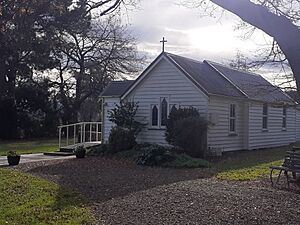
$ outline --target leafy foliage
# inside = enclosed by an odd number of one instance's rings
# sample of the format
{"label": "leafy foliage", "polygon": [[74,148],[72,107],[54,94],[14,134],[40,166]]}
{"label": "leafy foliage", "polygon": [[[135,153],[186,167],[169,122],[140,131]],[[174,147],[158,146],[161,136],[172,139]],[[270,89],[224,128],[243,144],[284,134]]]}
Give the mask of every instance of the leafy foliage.
{"label": "leafy foliage", "polygon": [[203,159],[198,158],[194,158],[188,155],[184,154],[175,154],[175,159],[169,162],[164,163],[163,166],[169,167],[180,168],[210,168],[211,166],[211,164],[207,161]]}
{"label": "leafy foliage", "polygon": [[122,101],[121,102],[120,104],[116,104],[116,107],[110,111],[109,112],[109,120],[114,123],[118,126],[127,129],[135,134],[135,135],[138,134],[144,125],[140,122],[136,121],[135,116],[138,109],[138,102]]}
{"label": "leafy foliage", "polygon": [[8,151],[7,154],[7,156],[18,156],[17,152],[15,151]]}
{"label": "leafy foliage", "polygon": [[[17,131],[15,97],[16,80],[22,78],[32,78],[34,71],[36,70],[53,69],[55,62],[51,59],[51,54],[56,38],[54,31],[59,24],[70,25],[66,20],[67,12],[58,9],[68,9],[75,11],[79,8],[75,4],[73,9],[70,8],[72,1],[66,1],[62,0],[54,1],[49,0],[43,1],[16,1],[4,0],[0,2],[0,13],[1,17],[0,24],[0,31],[1,29],[0,40],[1,51],[0,58],[0,108],[7,108],[3,112],[1,109],[0,121],[1,125],[0,130],[0,138],[13,138],[17,137]],[[10,125],[6,122],[8,118]],[[75,16],[71,20],[75,21]]]}
{"label": "leafy foliage", "polygon": [[133,132],[132,131],[122,127],[118,126],[116,126],[111,129],[108,142],[109,142],[109,152],[112,153],[128,150],[132,148],[136,145],[135,136]]}
{"label": "leafy foliage", "polygon": [[206,145],[205,147],[206,142],[207,122],[202,118],[201,118],[199,113],[196,109],[192,108],[181,108],[179,109],[172,109],[169,117],[167,121],[166,132],[166,141],[170,144],[182,148],[189,155],[195,157],[204,157],[205,153]]}
{"label": "leafy foliage", "polygon": [[168,148],[162,146],[156,145],[150,145],[150,146],[142,148],[141,151],[141,153],[136,161],[138,165],[142,165],[153,166],[161,165],[166,162],[174,160],[174,156]]}
{"label": "leafy foliage", "polygon": [[98,146],[91,147],[87,154],[93,156],[102,156],[108,153],[109,151],[109,145],[107,144],[103,144],[105,143],[102,144]]}
{"label": "leafy foliage", "polygon": [[34,83],[30,81],[22,82],[18,82],[15,92],[18,128],[18,136],[21,138],[27,138],[48,137],[52,137],[56,135],[57,127],[59,121],[58,116],[57,104],[56,100],[53,95],[52,91],[50,91],[51,86],[48,80],[43,80],[38,83]]}
{"label": "leafy foliage", "polygon": [[[32,105],[28,108],[19,110],[22,104],[17,105],[16,93],[19,86],[18,81],[40,83],[41,78],[50,73],[51,85],[43,88],[55,91],[55,95],[51,97],[53,101],[59,100],[60,119],[65,123],[76,122],[81,118],[80,110],[88,108],[82,106],[87,99],[94,102],[98,100],[97,96],[110,80],[125,74],[130,75],[138,70],[137,62],[139,58],[135,49],[135,42],[118,20],[112,16],[105,19],[100,19],[102,15],[113,12],[125,3],[134,4],[135,1],[119,0],[95,1],[77,0],[79,1],[65,0],[21,1],[1,0],[0,5],[0,31],[0,44],[1,48],[0,63],[0,139],[6,139],[19,138],[21,129],[21,135],[29,137],[38,136],[42,134],[47,135],[42,131],[46,129],[53,132],[50,121],[59,121],[53,117],[52,110],[45,112],[43,107],[35,109]],[[22,127],[18,127],[20,120],[25,122]]]}
{"label": "leafy foliage", "polygon": [[87,152],[86,148],[82,145],[78,146],[77,146],[74,151],[75,154],[85,154]]}
{"label": "leafy foliage", "polygon": [[174,142],[175,136],[174,135],[175,128],[177,121],[187,118],[192,117],[196,117],[196,118],[200,117],[200,115],[197,109],[191,107],[189,108],[180,108],[178,109],[173,107],[169,115],[166,126],[166,132],[165,137],[166,135],[166,141],[171,144],[175,143]]}

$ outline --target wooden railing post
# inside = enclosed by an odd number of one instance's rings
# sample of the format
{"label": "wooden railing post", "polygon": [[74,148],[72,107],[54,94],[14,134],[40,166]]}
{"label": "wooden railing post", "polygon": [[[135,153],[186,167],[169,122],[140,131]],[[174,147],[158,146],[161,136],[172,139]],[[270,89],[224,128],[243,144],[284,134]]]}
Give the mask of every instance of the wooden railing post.
{"label": "wooden railing post", "polygon": [[73,127],[74,131],[73,129],[74,135],[74,146],[76,143],[76,125],[75,123]]}
{"label": "wooden railing post", "polygon": [[59,127],[59,150],[61,147],[61,127]]}
{"label": "wooden railing post", "polygon": [[66,139],[66,143],[68,146],[69,140],[69,126],[67,126]]}
{"label": "wooden railing post", "polygon": [[83,141],[83,124],[81,124],[80,127],[80,143],[84,142]]}
{"label": "wooden railing post", "polygon": [[89,124],[90,128],[90,142],[92,142],[92,123]]}
{"label": "wooden railing post", "polygon": [[98,143],[99,138],[98,134],[99,136],[98,131],[99,126],[98,128],[99,124],[97,122],[96,125],[96,140]]}
{"label": "wooden railing post", "polygon": [[86,132],[85,125],[87,124],[83,123],[83,143],[84,143],[86,138],[84,137],[86,136],[85,133]]}
{"label": "wooden railing post", "polygon": [[[62,125],[58,127],[59,143],[59,148],[61,148],[64,144],[69,145],[70,143],[76,145],[76,143],[94,142],[98,142],[101,138],[102,132],[99,127],[103,123],[99,122],[83,122],[79,123],[66,125]],[[76,140],[76,136],[80,131],[80,138],[79,136],[77,137],[80,139]],[[65,142],[64,140],[62,144],[62,137],[63,139],[66,135],[66,140]],[[77,133],[77,126],[80,126],[80,130],[79,132],[79,129]],[[73,135],[74,140],[70,141],[72,138]],[[73,127],[73,131],[69,128]],[[62,129],[66,129],[66,133],[64,130]],[[88,125],[90,127],[85,127]],[[95,133],[95,137],[93,136]],[[88,134],[89,131],[89,136]]]}

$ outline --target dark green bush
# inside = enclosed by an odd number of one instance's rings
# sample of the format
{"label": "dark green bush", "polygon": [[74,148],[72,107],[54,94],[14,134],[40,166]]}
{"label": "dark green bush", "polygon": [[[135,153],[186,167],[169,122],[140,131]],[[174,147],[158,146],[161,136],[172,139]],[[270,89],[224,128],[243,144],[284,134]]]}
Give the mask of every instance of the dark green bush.
{"label": "dark green bush", "polygon": [[87,150],[83,145],[79,145],[81,146],[77,146],[74,151],[74,152],[76,156],[76,158],[84,158],[86,154]]}
{"label": "dark green bush", "polygon": [[183,119],[192,117],[199,118],[200,116],[198,110],[192,107],[188,107],[190,108],[182,108],[176,109],[178,108],[172,108],[167,121],[166,127],[166,131],[165,135],[166,137],[166,141],[171,144],[173,144],[175,139],[174,132],[176,122]]}
{"label": "dark green bush", "polygon": [[88,155],[95,156],[102,156],[108,153],[109,152],[109,148],[108,144],[101,144],[101,145],[93,147],[92,146],[88,152]]}
{"label": "dark green bush", "polygon": [[7,156],[11,156],[14,157],[15,156],[19,156],[19,153],[18,155],[16,151],[8,151],[7,154]]}
{"label": "dark green bush", "polygon": [[170,114],[168,119],[166,129],[166,141],[170,144],[182,148],[184,152],[193,157],[204,157],[206,148],[206,142],[207,124],[206,120],[202,118],[197,110],[193,108],[182,108],[178,109],[173,109]]}
{"label": "dark green bush", "polygon": [[122,151],[125,151],[133,148],[136,144],[134,132],[122,127],[116,126],[111,129],[108,142],[109,142],[109,151],[110,153],[114,153]]}
{"label": "dark green bush", "polygon": [[169,162],[175,159],[174,156],[169,149],[163,146],[155,145],[151,145],[141,149],[141,153],[137,159],[137,161],[136,161],[138,165],[156,166],[161,165],[166,162]]}
{"label": "dark green bush", "polygon": [[206,121],[201,118],[189,117],[191,118],[186,118],[178,121],[175,123],[174,132],[175,139],[174,140],[174,145],[180,147],[185,150],[184,151],[184,152],[193,157],[203,157],[205,156],[206,144],[206,139],[207,125]]}
{"label": "dark green bush", "polygon": [[134,102],[126,101],[121,101],[119,105],[117,103],[115,108],[109,111],[109,120],[115,124],[119,127],[122,127],[127,129],[134,133],[136,135],[140,132],[144,125],[140,122],[136,121],[135,116],[137,112],[138,108],[138,103]]}
{"label": "dark green bush", "polygon": [[211,167],[211,164],[207,161],[203,159],[198,158],[194,158],[186,154],[175,154],[175,159],[169,162],[164,163],[163,166],[169,167],[180,168],[207,168]]}

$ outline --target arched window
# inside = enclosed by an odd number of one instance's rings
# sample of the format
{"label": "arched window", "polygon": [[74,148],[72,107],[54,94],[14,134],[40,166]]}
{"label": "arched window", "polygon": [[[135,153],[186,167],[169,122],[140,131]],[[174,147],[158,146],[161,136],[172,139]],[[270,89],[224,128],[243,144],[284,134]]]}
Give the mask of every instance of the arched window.
{"label": "arched window", "polygon": [[157,105],[153,105],[152,107],[151,122],[152,126],[158,126],[158,109]]}
{"label": "arched window", "polygon": [[168,104],[165,98],[163,98],[163,100],[161,102],[161,126],[166,126],[168,115]]}

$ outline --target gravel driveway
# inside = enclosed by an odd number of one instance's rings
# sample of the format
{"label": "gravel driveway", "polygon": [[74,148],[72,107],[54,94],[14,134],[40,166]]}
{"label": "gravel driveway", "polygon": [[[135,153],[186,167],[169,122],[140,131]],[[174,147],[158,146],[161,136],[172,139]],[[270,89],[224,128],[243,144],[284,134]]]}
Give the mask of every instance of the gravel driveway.
{"label": "gravel driveway", "polygon": [[296,225],[300,224],[300,195],[292,192],[279,190],[271,188],[268,183],[259,181],[255,182],[230,182],[222,181],[212,178],[207,178],[208,170],[196,169],[188,169],[184,170],[143,167],[137,166],[132,162],[92,157],[81,160],[74,159],[31,163],[20,165],[16,168],[31,173],[66,186],[82,193],[89,201],[98,224],[151,224],[155,225],[162,224],[248,224],[291,224]]}

